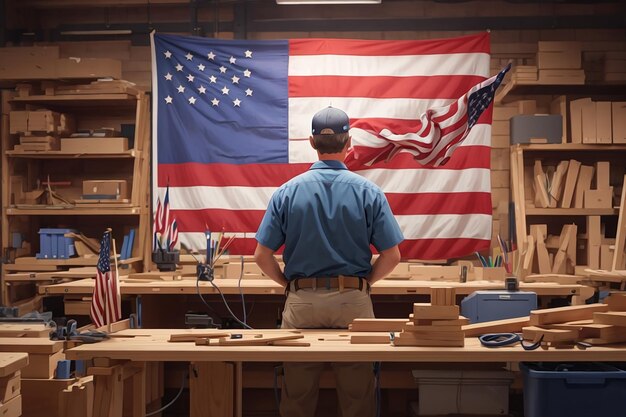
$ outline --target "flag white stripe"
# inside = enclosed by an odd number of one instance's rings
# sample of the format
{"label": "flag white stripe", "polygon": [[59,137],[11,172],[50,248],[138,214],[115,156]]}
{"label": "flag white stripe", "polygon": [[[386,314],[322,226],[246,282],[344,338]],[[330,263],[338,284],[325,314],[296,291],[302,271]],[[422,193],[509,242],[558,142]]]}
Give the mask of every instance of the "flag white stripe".
{"label": "flag white stripe", "polygon": [[[303,140],[290,140],[289,145],[289,161],[292,163],[312,163],[317,161],[317,154],[314,149],[310,146],[308,139]],[[465,140],[459,146],[491,146],[491,125],[483,124],[477,124],[472,129]],[[386,145],[380,138],[373,134],[360,129],[350,129],[353,145],[359,145],[371,147],[382,147]]]}
{"label": "flag white stripe", "polygon": [[[447,170],[443,169],[433,170],[426,169],[412,170],[407,169],[401,170],[376,168],[357,172],[361,175],[379,185],[384,192],[399,193],[450,193],[471,191],[476,192],[490,192],[490,169],[472,168],[460,170]],[[172,209],[179,210],[200,210],[207,207],[215,209],[242,210],[266,210],[269,199],[277,187],[239,187],[194,186],[193,187],[170,187],[170,192],[172,196]]]}
{"label": "flag white stripe", "polygon": [[436,215],[395,215],[406,239],[458,238],[491,239],[491,215],[479,214],[466,214],[462,215],[446,214],[440,214]]}
{"label": "flag white stripe", "polygon": [[321,55],[293,55],[289,57],[289,67],[288,72],[289,76],[322,76],[327,75],[350,76],[391,76],[395,77],[457,75],[461,76],[468,75],[489,77],[490,59],[489,55],[485,53],[457,53],[454,54],[412,55],[390,56]]}
{"label": "flag white stripe", "polygon": [[308,138],[311,134],[311,119],[319,110],[330,105],[342,109],[349,115],[351,119],[370,118],[415,119],[430,108],[444,106],[452,103],[455,99],[421,99],[399,98],[372,98],[350,97],[305,97],[303,98],[289,98],[288,102],[289,110],[289,121],[288,132],[289,138]]}
{"label": "flag white stripe", "polygon": [[[405,239],[413,240],[415,239],[458,238],[491,239],[491,216],[482,214],[469,214],[463,215],[441,214],[435,215],[396,215],[395,217],[403,231]],[[203,233],[193,232],[181,232],[179,235],[180,242],[187,247],[190,243],[194,248],[206,248],[206,239]],[[243,238],[254,239],[256,233],[240,233],[236,236]]]}

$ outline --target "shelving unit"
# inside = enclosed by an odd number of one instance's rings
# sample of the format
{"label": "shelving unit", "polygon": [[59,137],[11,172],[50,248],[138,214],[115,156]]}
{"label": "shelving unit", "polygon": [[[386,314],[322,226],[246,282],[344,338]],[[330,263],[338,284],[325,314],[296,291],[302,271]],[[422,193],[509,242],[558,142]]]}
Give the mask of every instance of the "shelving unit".
{"label": "shelving unit", "polygon": [[609,208],[547,208],[527,207],[527,198],[528,179],[524,172],[532,169],[532,163],[536,159],[557,161],[561,160],[574,159],[588,163],[601,160],[611,161],[611,166],[623,167],[623,162],[626,158],[626,146],[622,145],[545,144],[511,145],[510,159],[511,167],[511,193],[515,209],[515,224],[517,240],[519,249],[522,254],[528,245],[529,225],[550,222],[561,224],[576,223],[580,228],[585,229],[585,223],[590,216],[603,216],[615,218],[619,213],[619,209],[615,207]]}
{"label": "shelving unit", "polygon": [[[34,260],[39,242],[37,233],[40,227],[65,227],[82,231],[90,237],[99,240],[106,227],[111,226],[119,254],[124,234],[131,228],[135,229],[135,238],[130,258],[120,262],[135,271],[143,270],[145,262],[150,259],[150,212],[149,208],[150,148],[150,104],[148,96],[144,92],[130,93],[109,93],[38,95],[15,97],[13,92],[3,91],[2,102],[9,107],[3,109],[3,129],[0,136],[2,153],[2,177],[7,185],[2,188],[2,243],[3,255],[11,245],[10,237],[13,232],[23,233],[31,246],[30,256],[33,262],[61,268],[80,265],[95,265],[98,257],[61,259]],[[9,134],[9,111],[46,109],[72,115],[75,119],[77,129],[92,129],[111,127],[121,131],[121,124],[134,124],[134,137],[129,137],[129,150],[121,152],[97,153],[80,153],[58,150],[37,152],[13,150],[19,136]],[[49,177],[51,181],[65,180],[71,182],[69,194],[64,196],[73,204],[67,205],[24,204],[11,200],[13,194],[11,176],[18,175],[23,178],[23,192],[34,190],[37,181]],[[73,196],[84,179],[114,179],[125,179],[128,187],[128,196],[126,200],[96,204],[79,204],[74,202]],[[13,301],[3,291],[3,301],[8,304]],[[14,270],[11,265],[4,265],[3,272]],[[56,191],[63,195],[64,189],[59,187]],[[3,290],[7,288],[3,281]]]}
{"label": "shelving unit", "polygon": [[541,84],[536,81],[513,80],[500,88],[495,97],[496,104],[505,104],[522,98],[526,96],[551,95],[561,95],[585,97],[589,97],[610,96],[615,97],[626,96],[626,85],[618,84],[581,84],[583,85],[567,84],[558,85],[552,84]]}

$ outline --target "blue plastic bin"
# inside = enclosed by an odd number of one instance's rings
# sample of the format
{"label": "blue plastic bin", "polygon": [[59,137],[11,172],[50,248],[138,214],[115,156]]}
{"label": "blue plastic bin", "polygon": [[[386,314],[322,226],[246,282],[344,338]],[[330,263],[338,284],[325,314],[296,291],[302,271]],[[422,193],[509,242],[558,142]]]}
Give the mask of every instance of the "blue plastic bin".
{"label": "blue plastic bin", "polygon": [[626,417],[626,406],[624,402],[626,395],[626,377],[625,364],[587,363],[520,363],[520,368],[524,377],[524,417]]}
{"label": "blue plastic bin", "polygon": [[75,250],[73,238],[66,238],[64,234],[76,231],[72,229],[50,228],[43,228],[39,230],[40,240],[40,251],[36,255],[36,259],[66,259],[75,255]]}

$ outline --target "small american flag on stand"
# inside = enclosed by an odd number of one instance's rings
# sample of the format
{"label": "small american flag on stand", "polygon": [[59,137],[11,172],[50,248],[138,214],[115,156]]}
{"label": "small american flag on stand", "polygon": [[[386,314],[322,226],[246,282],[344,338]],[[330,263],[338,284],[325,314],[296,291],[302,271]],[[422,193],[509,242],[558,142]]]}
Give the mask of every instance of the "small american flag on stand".
{"label": "small american flag on stand", "polygon": [[101,242],[99,258],[97,266],[97,272],[95,285],[92,300],[90,315],[94,324],[99,327],[121,320],[121,299],[118,278],[117,266],[114,271],[111,268],[110,256],[111,246],[111,231],[106,231],[103,236]]}

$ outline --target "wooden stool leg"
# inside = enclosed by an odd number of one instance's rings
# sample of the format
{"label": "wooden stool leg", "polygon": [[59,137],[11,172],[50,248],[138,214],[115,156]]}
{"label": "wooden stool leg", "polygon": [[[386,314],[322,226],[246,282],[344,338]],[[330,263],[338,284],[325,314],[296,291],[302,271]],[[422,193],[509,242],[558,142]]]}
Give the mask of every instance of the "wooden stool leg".
{"label": "wooden stool leg", "polygon": [[111,369],[111,375],[94,375],[94,382],[95,393],[94,402],[94,408],[93,417],[122,417],[123,411],[123,389],[124,385],[123,376],[123,370],[121,366],[116,366]]}
{"label": "wooden stool leg", "polygon": [[189,381],[190,405],[190,417],[234,417],[235,391],[235,365],[231,363],[217,362],[194,362],[190,364]]}

